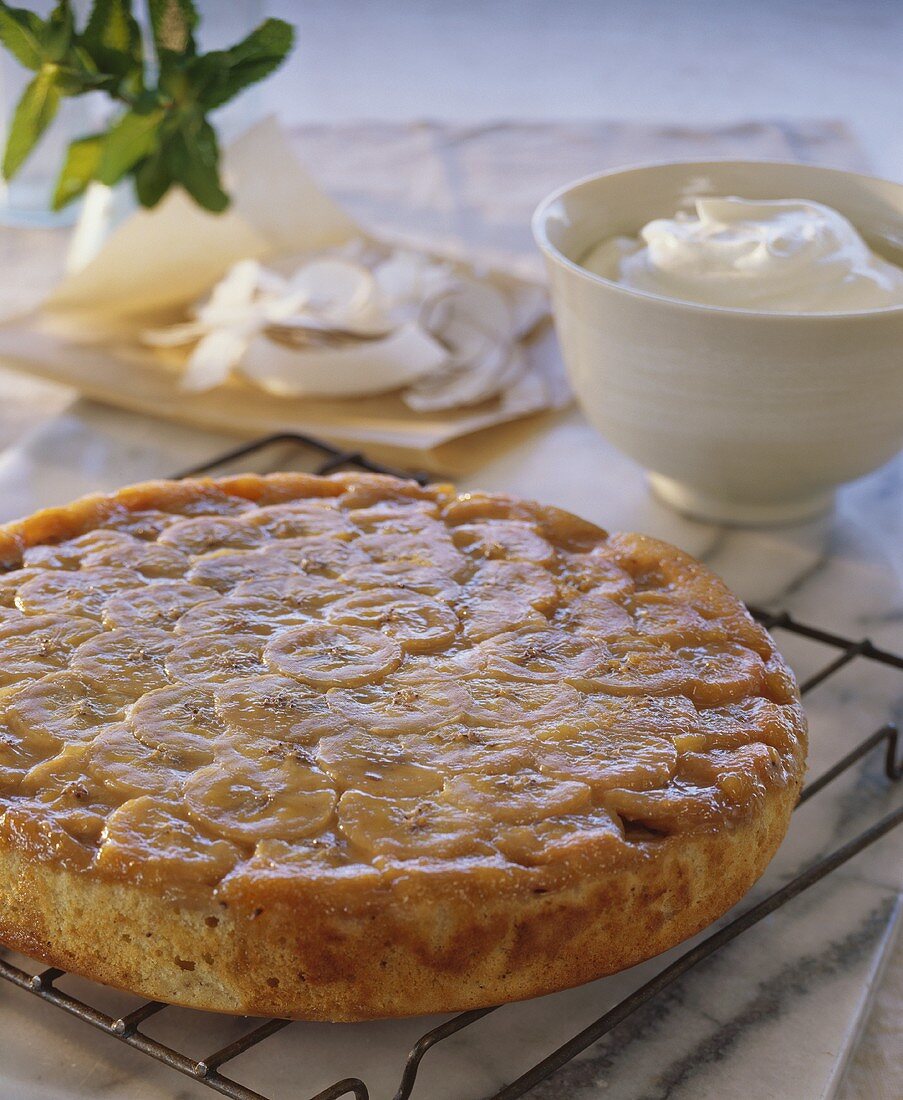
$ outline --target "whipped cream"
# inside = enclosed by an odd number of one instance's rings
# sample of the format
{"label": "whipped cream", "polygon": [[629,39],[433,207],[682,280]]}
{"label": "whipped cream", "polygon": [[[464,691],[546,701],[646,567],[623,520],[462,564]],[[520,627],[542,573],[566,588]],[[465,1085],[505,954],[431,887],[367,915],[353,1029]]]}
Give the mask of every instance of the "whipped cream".
{"label": "whipped cream", "polygon": [[647,223],[637,238],[616,237],[596,245],[582,261],[587,270],[632,288],[683,301],[730,308],[788,312],[824,312],[868,310],[903,305],[903,269],[875,254],[848,220],[836,210],[819,203],[802,200],[751,201],[735,197],[695,199],[695,215],[683,212]]}

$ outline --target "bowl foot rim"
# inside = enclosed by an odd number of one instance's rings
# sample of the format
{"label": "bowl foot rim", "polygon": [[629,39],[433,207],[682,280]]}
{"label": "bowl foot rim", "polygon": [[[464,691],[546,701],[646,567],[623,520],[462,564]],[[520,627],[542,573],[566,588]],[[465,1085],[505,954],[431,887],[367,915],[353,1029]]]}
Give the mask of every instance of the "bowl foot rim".
{"label": "bowl foot rim", "polygon": [[658,500],[687,517],[705,522],[736,526],[779,526],[813,519],[832,511],[836,493],[832,490],[821,491],[784,501],[762,502],[743,501],[698,490],[672,478],[650,472],[647,476],[651,491]]}

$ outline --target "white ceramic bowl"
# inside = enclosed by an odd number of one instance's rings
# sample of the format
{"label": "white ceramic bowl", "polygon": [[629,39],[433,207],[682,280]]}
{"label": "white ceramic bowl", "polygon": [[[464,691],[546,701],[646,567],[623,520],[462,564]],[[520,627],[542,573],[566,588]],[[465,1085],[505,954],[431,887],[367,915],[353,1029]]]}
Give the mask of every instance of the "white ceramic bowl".
{"label": "white ceramic bowl", "polygon": [[903,444],[903,307],[848,313],[793,314],[723,308],[684,303],[627,288],[582,269],[579,262],[596,243],[614,235],[635,235],[652,218],[671,215],[698,195],[734,195],[754,199],[803,198],[828,204],[847,216],[877,251],[903,267],[903,185],[837,170],[777,162],[710,161],[665,163],[609,172],[570,184],[545,199],[534,215],[533,230],[549,271],[557,332],[572,385],[588,418],[606,437],[647,469],[655,493],[682,512],[704,519],[732,523],[778,523],[805,518],[830,508],[836,487],[885,463]]}

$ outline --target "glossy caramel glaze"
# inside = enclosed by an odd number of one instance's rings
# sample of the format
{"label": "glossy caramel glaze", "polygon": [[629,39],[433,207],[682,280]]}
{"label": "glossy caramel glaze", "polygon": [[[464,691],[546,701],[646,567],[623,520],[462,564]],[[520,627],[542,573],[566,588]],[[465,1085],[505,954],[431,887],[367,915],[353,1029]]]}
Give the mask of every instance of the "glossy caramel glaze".
{"label": "glossy caramel glaze", "polygon": [[563,860],[584,837],[599,839],[615,855],[669,836],[703,833],[748,821],[771,791],[799,785],[805,751],[805,726],[795,685],[768,637],[718,579],[690,558],[641,535],[613,535],[556,509],[494,495],[470,494],[367,475],[276,475],[209,482],[155,483],[34,516],[0,535],[5,570],[0,585],[0,843],[19,852],[104,879],[146,883],[176,891],[242,890],[260,874],[295,878],[389,875],[408,864],[545,866]]}

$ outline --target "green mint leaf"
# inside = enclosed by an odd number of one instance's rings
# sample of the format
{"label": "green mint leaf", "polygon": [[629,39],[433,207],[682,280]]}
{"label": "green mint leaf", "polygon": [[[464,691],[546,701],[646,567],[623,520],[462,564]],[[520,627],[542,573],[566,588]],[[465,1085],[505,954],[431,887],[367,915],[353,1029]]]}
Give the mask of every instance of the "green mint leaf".
{"label": "green mint leaf", "polygon": [[72,43],[74,32],[74,19],[69,0],[61,0],[51,14],[46,23],[42,38],[42,42],[46,59],[55,63],[61,62],[66,55]]}
{"label": "green mint leaf", "polygon": [[153,40],[161,72],[172,66],[185,56],[193,56],[195,52],[194,31],[198,23],[198,15],[192,0],[148,0],[148,4]]}
{"label": "green mint leaf", "polygon": [[108,89],[114,81],[108,75],[98,72],[97,66],[84,49],[74,42],[70,47],[58,69],[57,83],[63,96],[77,96],[89,91]]}
{"label": "green mint leaf", "polygon": [[5,3],[0,3],[0,41],[23,66],[34,71],[39,70],[44,60],[42,39],[45,28],[44,21],[31,11],[13,8]]}
{"label": "green mint leaf", "polygon": [[102,89],[108,86],[107,79],[96,72],[84,67],[78,60],[74,60],[72,64],[67,64],[58,68],[57,75],[57,84],[62,96],[77,96],[87,92]]}
{"label": "green mint leaf", "polygon": [[184,60],[177,55],[171,55],[167,64],[161,68],[159,83],[160,92],[175,104],[183,106],[191,101],[193,97],[191,88],[184,64]]}
{"label": "green mint leaf", "polygon": [[158,108],[147,113],[140,114],[134,111],[127,111],[107,134],[104,140],[96,175],[99,180],[108,185],[114,184],[141,160],[150,154],[158,147],[160,138],[160,125],[164,117],[164,109]]}
{"label": "green mint leaf", "polygon": [[162,106],[163,104],[160,97],[156,91],[150,89],[146,89],[138,94],[131,103],[131,107],[134,112],[141,115],[147,114]]}
{"label": "green mint leaf", "polygon": [[141,205],[148,208],[152,208],[158,204],[173,185],[174,181],[162,152],[157,152],[140,163],[134,173],[136,194]]}
{"label": "green mint leaf", "polygon": [[280,19],[267,19],[243,40],[227,50],[214,51],[199,58],[189,66],[189,75],[196,87],[198,102],[207,110],[219,107],[247,87],[263,79],[279,67],[291,50],[294,43],[294,28]]}
{"label": "green mint leaf", "polygon": [[69,146],[57,183],[52,202],[52,209],[57,211],[81,196],[96,174],[100,161],[104,135],[96,134],[73,141]]}
{"label": "green mint leaf", "polygon": [[213,127],[202,116],[188,116],[164,144],[164,155],[171,174],[201,207],[217,213],[226,209],[229,204],[229,197],[222,187],[219,175],[219,148]]}
{"label": "green mint leaf", "polygon": [[90,54],[80,45],[76,42],[71,49],[69,61],[71,65],[77,68],[84,73],[93,75],[96,80],[104,79],[98,71],[97,66]]}
{"label": "green mint leaf", "polygon": [[26,88],[15,110],[10,129],[3,161],[2,172],[5,179],[10,180],[22,165],[57,112],[60,99],[60,92],[56,82],[57,70],[55,66],[44,65]]}
{"label": "green mint leaf", "polygon": [[101,72],[122,78],[130,74],[140,74],[140,85],[143,81],[143,53],[140,27],[132,13],[130,0],[95,0],[89,19],[80,37],[81,44]]}

